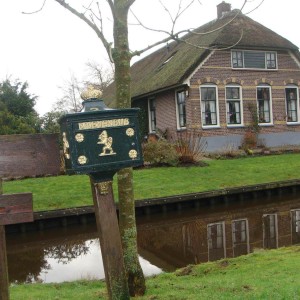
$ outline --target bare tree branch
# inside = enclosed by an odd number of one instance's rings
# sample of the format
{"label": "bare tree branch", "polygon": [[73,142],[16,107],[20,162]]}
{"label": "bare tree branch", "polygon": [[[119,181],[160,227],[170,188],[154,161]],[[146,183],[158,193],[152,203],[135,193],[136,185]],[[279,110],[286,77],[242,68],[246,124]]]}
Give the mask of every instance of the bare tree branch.
{"label": "bare tree branch", "polygon": [[185,40],[179,38],[175,40],[177,40],[182,43],[184,43],[193,47],[200,49],[211,50],[218,51],[227,50],[232,48],[239,44],[242,39],[244,34],[243,30],[242,28],[241,34],[238,40],[238,41],[231,45],[226,47],[217,48],[216,46],[210,47],[200,46],[189,42]]}
{"label": "bare tree branch", "polygon": [[263,4],[264,0],[262,0],[255,8],[251,10],[244,14],[247,15],[251,13],[256,10]]}
{"label": "bare tree branch", "polygon": [[22,14],[34,14],[39,12],[43,10],[44,7],[47,0],[44,0],[44,1],[40,9],[37,10],[32,12],[22,12]]}
{"label": "bare tree branch", "polygon": [[150,45],[143,49],[139,50],[138,50],[131,52],[131,57],[136,56],[138,56],[147,51],[155,47],[168,42],[169,41],[177,39],[173,36],[170,36],[166,38]]}
{"label": "bare tree branch", "polygon": [[[176,14],[175,18],[172,17],[170,12],[166,6],[160,1],[160,2],[163,7],[167,12],[171,19],[173,23],[172,30],[171,32],[167,32],[167,31],[150,28],[144,25],[134,13],[131,9],[131,12],[137,21],[139,25],[148,30],[160,33],[168,34],[168,37],[162,40],[147,46],[143,49],[131,52],[131,56],[137,56],[157,46],[167,42],[171,40],[175,40],[179,42],[184,42],[198,48],[205,49],[216,49],[214,48],[206,47],[202,47],[195,45],[189,43],[180,38],[179,36],[185,33],[189,33],[197,35],[206,35],[211,34],[222,29],[234,21],[244,8],[246,4],[249,0],[245,0],[240,10],[238,10],[236,14],[227,22],[221,26],[213,30],[206,32],[201,33],[192,31],[191,29],[179,31],[175,33],[173,31],[176,23],[181,14],[189,8],[194,2],[194,0],[191,0],[189,4],[183,9],[181,7],[182,0],[180,0],[180,4]],[[237,43],[230,46],[232,47],[239,43],[243,35],[243,33]],[[223,50],[228,49],[224,48]]]}
{"label": "bare tree branch", "polygon": [[224,28],[235,20],[242,11],[246,4],[249,0],[244,0],[244,2],[242,8],[239,10],[237,10],[237,13],[227,22],[221,26],[213,30],[200,33],[199,32],[195,32],[191,30],[189,30],[189,32],[195,35],[206,35],[211,34],[220,30]]}
{"label": "bare tree branch", "polygon": [[[85,22],[87,25],[91,27],[100,39],[102,42],[111,60],[112,61],[113,61],[111,53],[111,46],[112,44],[108,42],[104,36],[103,32],[97,27],[95,23],[89,20],[84,14],[79,12],[68,4],[63,0],[54,0],[62,6]],[[107,0],[110,1],[112,0]]]}

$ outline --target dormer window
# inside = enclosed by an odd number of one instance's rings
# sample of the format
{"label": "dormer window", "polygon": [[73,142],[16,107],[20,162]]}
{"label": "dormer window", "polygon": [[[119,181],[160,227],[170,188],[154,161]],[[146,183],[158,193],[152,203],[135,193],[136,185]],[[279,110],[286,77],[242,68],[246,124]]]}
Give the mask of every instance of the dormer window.
{"label": "dormer window", "polygon": [[277,54],[276,52],[268,51],[256,51],[236,50],[232,50],[231,54],[232,62],[232,68],[243,69],[254,69],[273,70],[277,69]]}

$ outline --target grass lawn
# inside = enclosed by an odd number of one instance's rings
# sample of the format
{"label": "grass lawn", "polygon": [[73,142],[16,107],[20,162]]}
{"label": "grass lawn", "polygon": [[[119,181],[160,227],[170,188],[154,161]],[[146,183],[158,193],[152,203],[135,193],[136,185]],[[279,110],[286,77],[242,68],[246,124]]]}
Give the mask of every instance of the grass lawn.
{"label": "grass lawn", "polygon": [[[208,162],[209,166],[205,167],[170,167],[138,169],[134,171],[134,178],[135,200],[199,192],[248,185],[300,178],[300,154],[284,154],[282,155],[275,155],[222,160],[212,160]],[[4,193],[11,193],[32,192],[35,211],[92,205],[92,199],[88,175],[77,175],[75,176],[64,176],[27,179],[5,182],[3,184]],[[114,183],[115,199],[117,195],[116,179]]]}
{"label": "grass lawn", "polygon": [[[146,280],[147,291],[145,296],[133,298],[139,300],[167,300],[236,299],[300,299],[300,274],[299,270],[300,260],[300,246],[292,246],[294,247],[283,248],[275,250],[261,250],[248,255],[230,259],[225,259],[215,262],[204,263],[199,265],[191,265],[179,270],[174,273],[165,273]],[[83,281],[79,282],[56,284],[43,284],[15,285],[11,286],[10,291],[12,300],[31,300],[75,299],[80,300],[107,299],[105,286],[103,282],[91,281]]]}

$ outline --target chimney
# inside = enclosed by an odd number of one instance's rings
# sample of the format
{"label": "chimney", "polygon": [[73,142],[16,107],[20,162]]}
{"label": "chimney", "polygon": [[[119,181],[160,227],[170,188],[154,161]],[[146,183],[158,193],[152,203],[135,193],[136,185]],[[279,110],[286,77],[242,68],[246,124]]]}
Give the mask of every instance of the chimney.
{"label": "chimney", "polygon": [[231,11],[231,4],[227,3],[224,0],[223,2],[217,5],[217,15],[218,19],[222,18],[224,14]]}

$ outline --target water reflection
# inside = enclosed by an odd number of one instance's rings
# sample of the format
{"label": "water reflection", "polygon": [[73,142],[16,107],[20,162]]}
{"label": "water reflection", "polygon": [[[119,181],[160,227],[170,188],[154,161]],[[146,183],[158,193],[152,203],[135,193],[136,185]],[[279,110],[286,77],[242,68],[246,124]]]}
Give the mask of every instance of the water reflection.
{"label": "water reflection", "polygon": [[[138,225],[138,240],[140,259],[142,267],[146,276],[156,274],[162,271],[172,271],[187,264],[203,262],[228,257],[233,257],[248,253],[257,248],[275,248],[300,243],[300,199],[295,197],[278,198],[269,199],[256,199],[252,201],[202,207],[197,210],[191,210],[184,213],[168,213],[151,217],[139,217],[137,221]],[[71,281],[81,279],[103,279],[104,275],[100,249],[95,225],[74,226],[71,228],[50,230],[33,233],[7,235],[7,245],[9,274],[11,282],[54,282]]]}
{"label": "water reflection", "polygon": [[[228,257],[234,257],[252,252],[256,248],[275,248],[300,243],[300,199],[296,197],[275,197],[271,200],[267,199],[257,199],[247,202],[239,202],[229,205],[218,205],[202,208],[197,211],[191,211],[181,216],[175,214],[140,222],[138,229],[138,243],[141,250],[152,254],[148,256],[150,261],[163,269],[170,271],[188,264],[206,262]],[[158,263],[163,260],[163,264]]]}

